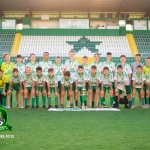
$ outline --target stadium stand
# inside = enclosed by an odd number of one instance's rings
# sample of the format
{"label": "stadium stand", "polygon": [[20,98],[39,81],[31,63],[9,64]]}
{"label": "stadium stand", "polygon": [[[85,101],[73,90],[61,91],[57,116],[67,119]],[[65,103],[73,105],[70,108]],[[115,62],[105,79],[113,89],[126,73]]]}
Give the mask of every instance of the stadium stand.
{"label": "stadium stand", "polygon": [[15,32],[0,32],[0,55],[3,55],[5,53],[10,53],[12,46],[14,38]]}
{"label": "stadium stand", "polygon": [[136,43],[139,53],[140,53],[144,55],[146,55],[150,53],[150,33],[135,33],[134,36]]}
{"label": "stadium stand", "polygon": [[30,52],[34,53],[38,56],[41,56],[44,51],[49,51],[50,55],[53,56],[58,56],[56,55],[63,56],[68,56],[68,53],[70,49],[74,49],[76,51],[76,55],[78,56],[82,56],[85,54],[88,56],[93,56],[96,52],[100,53],[103,58],[109,50],[114,56],[118,57],[122,54],[124,54],[128,57],[132,56],[126,36],[22,36],[22,37],[18,53],[24,56],[28,55]]}

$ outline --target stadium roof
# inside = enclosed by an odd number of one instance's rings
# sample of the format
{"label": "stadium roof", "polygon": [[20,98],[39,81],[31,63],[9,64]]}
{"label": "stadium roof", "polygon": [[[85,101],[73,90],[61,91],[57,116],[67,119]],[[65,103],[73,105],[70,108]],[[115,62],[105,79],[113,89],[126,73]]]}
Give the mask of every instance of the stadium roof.
{"label": "stadium roof", "polygon": [[145,12],[149,13],[150,11],[150,0],[0,0],[0,12],[7,11],[30,11],[28,12],[37,11],[60,11],[58,12],[65,11],[73,11],[92,12]]}

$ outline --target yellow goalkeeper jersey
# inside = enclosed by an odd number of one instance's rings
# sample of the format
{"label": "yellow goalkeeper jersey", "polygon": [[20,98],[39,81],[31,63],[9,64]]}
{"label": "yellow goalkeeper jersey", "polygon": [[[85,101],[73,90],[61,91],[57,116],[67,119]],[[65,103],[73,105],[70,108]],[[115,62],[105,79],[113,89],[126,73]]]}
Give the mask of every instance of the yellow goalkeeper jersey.
{"label": "yellow goalkeeper jersey", "polygon": [[6,83],[9,83],[10,81],[10,76],[12,73],[13,68],[14,70],[14,63],[12,62],[8,62],[10,63],[3,62],[1,68],[1,69],[3,72],[3,76],[5,77],[6,81]]}
{"label": "yellow goalkeeper jersey", "polygon": [[143,71],[146,77],[150,74],[150,66],[145,65],[143,68]]}

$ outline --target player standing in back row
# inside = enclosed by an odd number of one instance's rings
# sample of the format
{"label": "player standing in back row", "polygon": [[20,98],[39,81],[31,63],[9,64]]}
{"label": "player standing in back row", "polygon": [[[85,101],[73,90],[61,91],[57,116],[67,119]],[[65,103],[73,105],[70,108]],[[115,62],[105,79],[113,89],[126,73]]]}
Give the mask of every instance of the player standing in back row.
{"label": "player standing in back row", "polygon": [[[76,101],[77,99],[77,97],[75,91],[75,76],[78,69],[78,62],[79,61],[75,60],[75,54],[74,50],[71,50],[69,53],[69,57],[71,57],[67,60],[65,62],[64,69],[65,67],[65,72],[68,71],[71,73],[71,77],[73,81],[72,88],[72,89],[74,93],[74,97]],[[70,107],[70,98],[68,94],[67,97],[67,107]]]}

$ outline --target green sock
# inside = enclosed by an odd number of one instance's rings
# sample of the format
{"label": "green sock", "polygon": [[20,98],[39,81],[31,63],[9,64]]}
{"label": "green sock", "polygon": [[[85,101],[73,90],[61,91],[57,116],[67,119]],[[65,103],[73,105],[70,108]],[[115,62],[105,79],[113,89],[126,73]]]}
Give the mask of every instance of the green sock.
{"label": "green sock", "polygon": [[28,104],[28,98],[24,98],[24,106],[27,106]]}
{"label": "green sock", "polygon": [[10,102],[10,106],[12,106],[12,95],[11,93]]}
{"label": "green sock", "polygon": [[58,105],[58,97],[55,97],[55,105]]}
{"label": "green sock", "polygon": [[2,106],[5,106],[6,108],[6,98],[2,98]]}
{"label": "green sock", "polygon": [[36,105],[39,106],[39,96],[36,96]]}
{"label": "green sock", "polygon": [[149,104],[149,97],[146,97],[146,104]]}
{"label": "green sock", "polygon": [[104,98],[102,96],[100,99],[101,106],[103,106]]}
{"label": "green sock", "polygon": [[43,104],[44,107],[46,104],[46,96],[42,96]]}
{"label": "green sock", "polygon": [[32,98],[32,106],[34,106],[35,100],[35,98]]}
{"label": "green sock", "polygon": [[114,101],[114,98],[112,97],[110,97],[110,106],[112,106]]}
{"label": "green sock", "polygon": [[131,99],[129,102],[128,100],[128,104],[131,105],[132,103]]}
{"label": "green sock", "polygon": [[70,106],[73,107],[73,103],[71,103]]}
{"label": "green sock", "polygon": [[70,99],[69,95],[68,97],[67,95],[67,101],[71,100]]}
{"label": "green sock", "polygon": [[142,106],[145,104],[145,100],[146,99],[142,98]]}
{"label": "green sock", "polygon": [[133,96],[132,99],[132,105],[134,105],[135,98]]}
{"label": "green sock", "polygon": [[62,107],[64,107],[64,104],[61,104]]}
{"label": "green sock", "polygon": [[48,105],[51,105],[51,97],[48,97]]}

